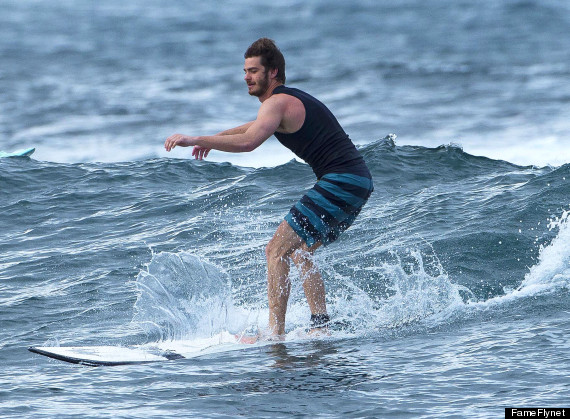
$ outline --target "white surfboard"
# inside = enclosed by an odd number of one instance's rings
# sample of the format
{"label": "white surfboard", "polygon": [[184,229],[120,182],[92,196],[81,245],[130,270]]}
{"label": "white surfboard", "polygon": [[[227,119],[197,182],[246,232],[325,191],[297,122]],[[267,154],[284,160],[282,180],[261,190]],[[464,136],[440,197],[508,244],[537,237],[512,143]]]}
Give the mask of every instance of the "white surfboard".
{"label": "white surfboard", "polygon": [[[31,352],[55,359],[71,363],[92,366],[109,366],[147,363],[192,358],[205,355],[275,344],[282,341],[276,341],[269,339],[258,339],[258,336],[244,333],[236,335],[227,331],[223,331],[210,337],[202,338],[195,338],[190,340],[164,341],[140,345],[126,346],[88,346],[44,347],[40,346],[27,348]],[[314,334],[308,333],[306,327],[300,327],[287,333],[284,340],[286,342],[302,341],[308,339],[318,339],[332,337],[331,330],[323,334]]]}
{"label": "white surfboard", "polygon": [[35,149],[36,148],[27,148],[25,149],[21,149],[10,152],[0,151],[0,158],[7,157],[18,157],[29,156],[34,153]]}
{"label": "white surfboard", "polygon": [[31,352],[59,360],[72,363],[93,366],[109,366],[147,363],[197,357],[202,355],[240,349],[253,346],[250,344],[242,343],[239,336],[226,332],[222,332],[211,337],[180,341],[168,341],[132,346],[79,346],[57,347],[32,347],[28,348]]}
{"label": "white surfboard", "polygon": [[169,361],[177,359],[190,358],[207,354],[239,349],[250,346],[239,342],[239,337],[226,331],[210,337],[183,341],[167,341],[150,344],[130,346],[33,346],[27,349],[37,354],[75,364],[89,365],[93,366],[112,365],[143,364],[150,362]]}
{"label": "white surfboard", "polygon": [[170,359],[183,358],[183,356],[174,353],[170,354],[153,353],[144,349],[133,347],[93,346],[87,346],[83,347],[29,347],[30,351],[41,355],[67,362],[93,366],[107,366],[133,364],[138,364],[151,362],[164,361]]}

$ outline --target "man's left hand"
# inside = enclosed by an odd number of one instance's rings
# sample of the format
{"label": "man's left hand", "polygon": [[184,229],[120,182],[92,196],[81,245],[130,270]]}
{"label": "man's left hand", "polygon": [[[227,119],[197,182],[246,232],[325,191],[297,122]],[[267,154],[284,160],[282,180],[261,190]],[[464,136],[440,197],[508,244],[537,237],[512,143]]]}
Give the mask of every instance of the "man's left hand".
{"label": "man's left hand", "polygon": [[179,134],[174,134],[166,139],[165,144],[165,150],[169,151],[177,146],[187,147],[196,145],[197,137],[190,137],[185,135]]}

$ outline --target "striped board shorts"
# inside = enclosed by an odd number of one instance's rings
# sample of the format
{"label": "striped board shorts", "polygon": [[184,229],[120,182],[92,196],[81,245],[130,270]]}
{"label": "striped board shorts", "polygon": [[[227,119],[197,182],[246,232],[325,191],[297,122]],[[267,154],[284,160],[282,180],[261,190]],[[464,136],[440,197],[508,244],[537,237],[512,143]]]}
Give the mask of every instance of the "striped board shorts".
{"label": "striped board shorts", "polygon": [[309,248],[320,241],[324,246],[332,243],[352,224],[373,191],[373,184],[370,178],[347,173],[331,173],[323,176],[290,210],[285,219]]}

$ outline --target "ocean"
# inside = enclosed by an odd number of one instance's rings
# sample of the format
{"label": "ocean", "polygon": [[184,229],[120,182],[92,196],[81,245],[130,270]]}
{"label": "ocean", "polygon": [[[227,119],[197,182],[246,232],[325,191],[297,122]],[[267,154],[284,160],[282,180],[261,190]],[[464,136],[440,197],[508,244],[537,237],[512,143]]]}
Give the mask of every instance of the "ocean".
{"label": "ocean", "polygon": [[[61,1],[5,0],[0,7],[0,151],[36,147],[32,157],[0,158],[0,418],[320,417],[325,418],[504,418],[506,407],[568,407],[570,399],[570,107],[570,5],[562,0],[449,1],[286,1],[270,5],[257,2]],[[264,247],[289,209],[315,181],[312,171],[271,138],[251,154],[212,153],[204,162],[191,159],[191,149],[163,150],[164,139],[174,133],[211,134],[254,119],[260,102],[249,96],[243,78],[243,53],[250,43],[263,35],[275,39],[287,59],[287,85],[304,89],[328,105],[362,153],[374,177],[375,191],[353,226],[336,243],[319,250],[315,257],[326,283],[329,314],[343,326],[326,337],[295,337],[283,342],[158,363],[96,368],[55,361],[27,351],[30,346],[132,345],[159,342],[181,342],[268,325]],[[310,316],[297,272],[293,269],[286,330],[303,330]]]}

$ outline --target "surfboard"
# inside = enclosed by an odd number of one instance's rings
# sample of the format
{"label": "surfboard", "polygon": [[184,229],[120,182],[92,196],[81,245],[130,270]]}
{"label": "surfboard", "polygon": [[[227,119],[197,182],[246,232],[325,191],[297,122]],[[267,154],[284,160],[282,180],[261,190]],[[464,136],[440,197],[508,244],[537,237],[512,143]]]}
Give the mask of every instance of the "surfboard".
{"label": "surfboard", "polygon": [[128,346],[76,346],[54,347],[36,346],[27,348],[31,352],[51,358],[66,362],[91,366],[112,366],[134,364],[141,364],[197,357],[202,355],[239,349],[253,345],[241,339],[241,335],[237,335],[227,332],[222,332],[211,337],[177,341],[166,341],[140,345]]}
{"label": "surfboard", "polygon": [[[209,337],[172,341],[163,341],[139,345],[125,346],[37,346],[29,347],[28,350],[37,354],[69,363],[91,366],[113,366],[133,364],[141,364],[192,358],[206,355],[274,344],[277,342],[270,339],[259,339],[257,335],[251,335],[249,330],[236,335],[226,330]],[[331,336],[331,331],[321,334],[310,334],[305,327],[300,327],[287,333],[285,340],[289,342],[307,339],[317,339]]]}
{"label": "surfboard", "polygon": [[83,347],[29,347],[29,351],[55,359],[71,363],[92,366],[111,366],[133,364],[140,364],[177,359],[186,358],[174,352],[166,351],[155,351],[134,347],[94,346],[85,346]]}
{"label": "surfboard", "polygon": [[12,152],[8,152],[0,151],[0,158],[7,157],[20,157],[29,156],[34,153],[35,149],[36,148],[28,148],[24,149],[20,149]]}

